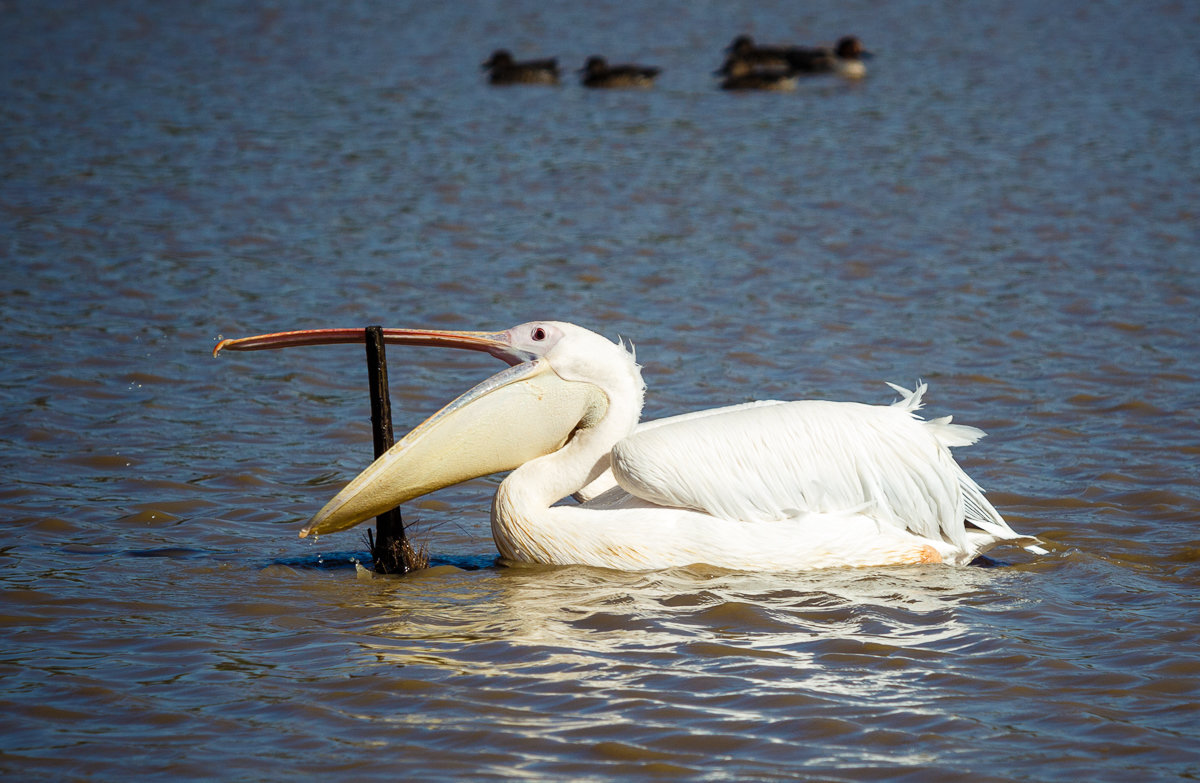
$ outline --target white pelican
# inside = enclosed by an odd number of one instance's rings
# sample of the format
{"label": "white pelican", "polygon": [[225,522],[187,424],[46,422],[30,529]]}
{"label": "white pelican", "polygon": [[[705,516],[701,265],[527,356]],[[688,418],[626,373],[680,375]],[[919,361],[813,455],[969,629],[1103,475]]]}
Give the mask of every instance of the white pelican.
{"label": "white pelican", "polygon": [[[301,537],[344,530],[409,500],[469,479],[511,470],[496,492],[491,511],[492,534],[502,557],[513,562],[586,565],[631,570],[647,570],[702,563],[739,570],[799,570],[835,566],[872,566],[937,562],[962,565],[999,543],[1013,543],[1044,554],[1032,538],[1015,533],[951,456],[950,448],[974,443],[984,433],[975,428],[917,416],[925,384],[912,391],[892,386],[902,397],[890,406],[824,401],[762,402],[704,411],[638,425],[645,388],[632,350],[578,326],[550,321],[526,323],[499,333],[384,329],[388,343],[465,348],[488,352],[512,365],[461,396],[419,425],[339,492],[300,532]],[[322,329],[225,340],[213,352],[363,340],[362,329]],[[585,503],[560,502],[575,492]]]}

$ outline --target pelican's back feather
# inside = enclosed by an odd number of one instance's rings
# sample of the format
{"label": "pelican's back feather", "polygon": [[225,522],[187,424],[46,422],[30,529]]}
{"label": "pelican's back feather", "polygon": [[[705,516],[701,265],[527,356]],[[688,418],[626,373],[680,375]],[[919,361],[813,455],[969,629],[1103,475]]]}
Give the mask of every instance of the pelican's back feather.
{"label": "pelican's back feather", "polygon": [[895,387],[905,396],[894,405],[881,406],[847,402],[804,401],[735,408],[639,430],[614,446],[611,468],[620,486],[635,496],[654,503],[702,511],[724,519],[747,521],[781,520],[810,512],[832,513],[857,512],[925,537],[964,547],[964,520],[981,521],[1001,533],[1009,529],[978,487],[954,461],[948,448],[972,443],[984,434],[979,429],[951,424],[949,418],[925,421],[916,414],[925,385],[912,392]]}

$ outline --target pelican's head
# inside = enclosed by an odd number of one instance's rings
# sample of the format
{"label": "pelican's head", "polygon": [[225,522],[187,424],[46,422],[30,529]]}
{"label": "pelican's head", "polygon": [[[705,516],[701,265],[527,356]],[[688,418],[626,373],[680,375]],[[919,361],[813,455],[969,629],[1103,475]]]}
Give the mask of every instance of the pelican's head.
{"label": "pelican's head", "polygon": [[[641,407],[643,384],[631,351],[586,329],[565,322],[539,321],[519,325],[502,332],[462,332],[435,330],[383,329],[384,342],[394,344],[461,348],[486,352],[512,365],[507,370],[492,376],[435,413],[383,454],[321,509],[301,532],[301,536],[340,531],[378,515],[406,501],[473,478],[509,470],[562,448],[578,431],[596,426],[613,410],[622,419],[614,425],[625,434],[635,426]],[[324,329],[277,333],[220,342],[215,350],[254,350],[292,346],[364,341],[363,329]]]}
{"label": "pelican's head", "polygon": [[636,388],[639,412],[643,387],[640,371],[631,348],[622,343],[616,343],[596,333],[571,323],[554,321],[535,321],[518,325],[499,334],[500,342],[510,350],[535,359],[540,358],[546,360],[558,375],[568,380],[593,383],[607,389],[616,389],[633,381]]}

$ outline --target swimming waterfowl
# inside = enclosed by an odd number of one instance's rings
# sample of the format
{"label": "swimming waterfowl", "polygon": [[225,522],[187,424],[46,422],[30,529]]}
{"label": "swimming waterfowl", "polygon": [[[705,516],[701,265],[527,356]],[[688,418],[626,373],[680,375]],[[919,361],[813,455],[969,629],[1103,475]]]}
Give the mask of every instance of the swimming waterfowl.
{"label": "swimming waterfowl", "polygon": [[508,50],[501,49],[493,52],[490,58],[482,64],[482,69],[490,71],[489,82],[494,85],[521,84],[535,84],[556,85],[560,82],[557,60],[553,58],[523,61],[516,61]]}
{"label": "swimming waterfowl", "polygon": [[799,74],[812,74],[835,73],[848,78],[862,78],[866,71],[863,59],[871,57],[856,36],[844,36],[832,47],[776,46],[758,46],[749,35],[738,35],[726,50],[728,55],[718,73],[729,74],[736,63],[744,63],[752,69],[789,70]]}
{"label": "swimming waterfowl", "polygon": [[[892,385],[900,398],[888,406],[818,400],[750,402],[640,423],[645,385],[631,347],[567,322],[537,321],[499,332],[386,329],[382,335],[388,344],[484,351],[510,365],[440,410],[398,442],[329,501],[300,533],[301,537],[342,531],[403,503],[470,479],[510,471],[492,499],[492,535],[502,558],[510,562],[642,570],[674,568],[697,563],[745,571],[792,571],[830,567],[934,564],[965,565],[997,545],[1015,545],[1045,555],[1035,539],[1015,532],[955,460],[950,449],[970,445],[985,434],[978,428],[920,416],[926,384],[911,390]],[[362,341],[363,329],[315,329],[221,341],[213,352]],[[572,494],[585,502],[559,502]]]}
{"label": "swimming waterfowl", "polygon": [[603,56],[590,56],[580,71],[583,75],[581,81],[585,87],[598,88],[642,88],[652,86],[655,78],[660,73],[661,68],[631,64],[609,65]]}
{"label": "swimming waterfowl", "polygon": [[744,34],[735,37],[730,45],[726,50],[728,56],[719,72],[723,74],[727,73],[734,63],[743,63],[753,69],[786,69],[791,67],[789,56],[790,51],[800,47],[760,46],[756,45],[752,37]]}

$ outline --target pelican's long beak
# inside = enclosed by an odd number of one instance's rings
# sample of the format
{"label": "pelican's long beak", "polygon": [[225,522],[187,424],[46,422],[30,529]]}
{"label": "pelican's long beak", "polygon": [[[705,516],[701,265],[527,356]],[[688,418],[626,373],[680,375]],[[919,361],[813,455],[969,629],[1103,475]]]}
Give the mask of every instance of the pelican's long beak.
{"label": "pelican's long beak", "polygon": [[[385,344],[394,344],[437,347],[452,347],[486,352],[512,365],[533,360],[535,356],[512,346],[507,332],[452,331],[386,328],[381,330]],[[335,328],[291,331],[266,334],[242,338],[221,340],[213,349],[214,358],[223,350],[248,351],[311,345],[346,343],[364,343],[366,330],[359,328]]]}
{"label": "pelican's long beak", "polygon": [[608,400],[599,388],[589,383],[562,380],[545,360],[540,359],[509,368],[473,388],[422,423],[367,468],[322,508],[300,533],[300,537],[343,530],[378,515],[406,501],[466,480],[515,468],[535,458],[558,450],[579,425],[604,415]]}

